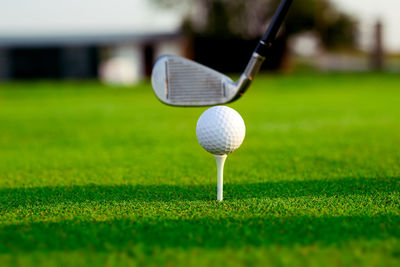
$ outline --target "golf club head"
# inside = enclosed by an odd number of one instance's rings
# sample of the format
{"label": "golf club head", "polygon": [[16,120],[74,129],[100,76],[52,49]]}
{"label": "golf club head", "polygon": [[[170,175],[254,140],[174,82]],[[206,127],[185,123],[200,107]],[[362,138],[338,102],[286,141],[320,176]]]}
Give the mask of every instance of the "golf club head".
{"label": "golf club head", "polygon": [[254,51],[244,71],[237,82],[233,82],[230,78],[212,69],[187,59],[176,56],[166,55],[159,58],[154,66],[151,78],[153,89],[156,95],[163,103],[174,106],[208,106],[228,103],[237,100],[246,92],[260,68],[267,55],[279,29],[293,1],[294,0],[282,0],[266,32]]}
{"label": "golf club head", "polygon": [[222,104],[232,101],[236,93],[236,84],[228,77],[212,69],[187,59],[178,56],[164,55],[158,59],[153,68],[151,80],[154,93],[160,101],[166,104],[176,106],[208,106]]}

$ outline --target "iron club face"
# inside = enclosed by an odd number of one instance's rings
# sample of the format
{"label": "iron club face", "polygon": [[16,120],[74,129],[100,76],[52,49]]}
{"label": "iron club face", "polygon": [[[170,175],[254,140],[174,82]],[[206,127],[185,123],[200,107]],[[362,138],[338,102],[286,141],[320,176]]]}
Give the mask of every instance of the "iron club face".
{"label": "iron club face", "polygon": [[178,56],[166,55],[159,58],[153,68],[151,80],[154,93],[165,104],[176,106],[209,106],[228,103],[237,99],[245,92],[262,63],[264,58],[254,53],[253,56],[244,72],[236,84],[231,78],[212,69],[190,60]]}
{"label": "iron club face", "polygon": [[227,102],[232,98],[234,83],[230,78],[214,70],[192,61],[178,56],[165,55],[159,58],[155,64],[152,73],[152,83],[153,89],[156,95],[163,103],[176,106],[201,106],[214,105]]}

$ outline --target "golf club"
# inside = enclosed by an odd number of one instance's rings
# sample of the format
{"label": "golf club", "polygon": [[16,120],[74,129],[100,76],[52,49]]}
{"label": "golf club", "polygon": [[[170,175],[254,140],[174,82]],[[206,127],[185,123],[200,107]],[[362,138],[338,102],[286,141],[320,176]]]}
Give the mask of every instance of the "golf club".
{"label": "golf club", "polygon": [[237,100],[246,92],[265,59],[279,29],[288,11],[293,0],[282,0],[266,32],[253,53],[251,58],[247,66],[237,82],[223,74],[193,61],[178,56],[166,55],[160,57],[156,62],[153,68],[151,79],[153,90],[159,100],[168,105],[177,106],[209,106],[228,103]]}

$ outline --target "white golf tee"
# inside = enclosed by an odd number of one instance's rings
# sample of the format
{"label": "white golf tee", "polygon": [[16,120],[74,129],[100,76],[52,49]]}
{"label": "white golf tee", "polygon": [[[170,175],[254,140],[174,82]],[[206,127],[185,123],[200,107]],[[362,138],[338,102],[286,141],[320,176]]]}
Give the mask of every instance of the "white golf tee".
{"label": "white golf tee", "polygon": [[217,177],[218,175],[217,182],[217,199],[218,201],[222,201],[223,199],[223,176],[224,164],[227,157],[227,155],[214,155],[215,159],[216,159],[217,169]]}

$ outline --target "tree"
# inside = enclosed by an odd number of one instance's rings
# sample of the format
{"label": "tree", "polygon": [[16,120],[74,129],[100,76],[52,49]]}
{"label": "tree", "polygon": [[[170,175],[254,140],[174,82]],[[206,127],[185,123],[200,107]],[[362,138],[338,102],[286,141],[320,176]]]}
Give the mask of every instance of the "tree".
{"label": "tree", "polygon": [[[153,0],[165,6],[172,7],[186,3],[191,9],[185,19],[184,28],[187,33],[197,35],[201,35],[244,38],[249,39],[257,38],[261,36],[280,1],[281,0]],[[356,45],[357,29],[357,24],[355,19],[339,10],[328,0],[295,0],[286,21],[285,28],[285,33],[287,36],[306,31],[314,31],[321,37],[321,41],[327,49],[333,49],[345,47],[352,48]]]}
{"label": "tree", "polygon": [[[185,32],[191,36],[198,38],[237,39],[254,40],[259,38],[264,32],[273,14],[281,0],[154,0],[159,3],[170,6],[180,5],[184,3],[191,7],[185,20],[183,28]],[[355,19],[339,10],[328,0],[295,0],[287,17],[283,31],[279,38],[279,45],[286,46],[287,39],[292,35],[303,32],[312,31],[319,35],[323,46],[328,50],[343,49],[355,49],[357,38],[357,24]]]}

